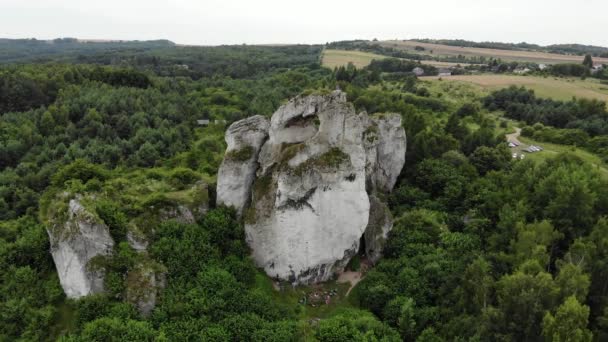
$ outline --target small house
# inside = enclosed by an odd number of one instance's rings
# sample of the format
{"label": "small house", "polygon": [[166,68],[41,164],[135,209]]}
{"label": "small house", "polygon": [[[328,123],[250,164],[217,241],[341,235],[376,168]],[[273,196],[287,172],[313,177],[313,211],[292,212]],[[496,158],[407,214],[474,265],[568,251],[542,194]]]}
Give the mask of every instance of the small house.
{"label": "small house", "polygon": [[201,126],[208,126],[210,124],[210,120],[206,119],[199,119],[201,120],[197,120],[197,124]]}
{"label": "small house", "polygon": [[518,68],[514,70],[514,73],[519,74],[525,74],[531,71],[529,68]]}

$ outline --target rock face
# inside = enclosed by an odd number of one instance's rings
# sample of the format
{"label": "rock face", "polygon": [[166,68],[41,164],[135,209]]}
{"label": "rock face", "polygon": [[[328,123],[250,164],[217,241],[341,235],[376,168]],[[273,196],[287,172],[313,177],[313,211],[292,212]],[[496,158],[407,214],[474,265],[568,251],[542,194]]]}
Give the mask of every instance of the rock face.
{"label": "rock face", "polygon": [[60,282],[68,298],[77,298],[91,294],[103,292],[103,274],[92,269],[89,264],[90,260],[97,256],[105,256],[111,253],[115,242],[110,235],[108,227],[91,213],[85,209],[78,199],[70,199],[67,212],[68,216],[65,222],[48,230],[51,244],[51,251],[58,273]]}
{"label": "rock face", "polygon": [[[330,94],[295,98],[277,110],[272,117],[265,141],[256,139],[255,143],[263,143],[262,148],[250,143],[252,154],[240,161],[229,156],[235,148],[230,145],[218,177],[218,203],[233,205],[243,213],[247,240],[253,251],[253,258],[270,276],[296,284],[326,281],[336,273],[342,271],[352,256],[359,252],[361,239],[369,240],[376,256],[380,255],[382,242],[392,225],[374,223],[373,230],[366,232],[370,215],[370,197],[367,191],[391,191],[405,162],[405,135],[399,115],[387,115],[370,118],[366,113],[357,114],[344,93],[337,91]],[[252,141],[248,136],[265,137],[260,131],[262,120],[255,117],[231,125],[245,130],[228,129],[226,141]],[[225,184],[236,184],[234,175],[243,175],[238,187]],[[380,209],[387,208],[378,200]],[[245,136],[240,139],[234,135],[238,133]],[[242,145],[237,145],[236,149],[243,149]],[[386,218],[383,210],[379,215]]]}
{"label": "rock face", "polygon": [[157,298],[159,294],[159,290],[165,287],[166,283],[165,273],[157,271],[154,267],[141,262],[134,267],[134,269],[129,271],[127,277],[127,283],[131,286],[127,286],[126,291],[126,299],[135,305],[140,313],[144,316],[148,316],[156,306]]}
{"label": "rock face", "polygon": [[262,145],[268,135],[269,122],[262,116],[257,115],[234,123],[228,128],[225,138],[227,145],[227,150],[223,161],[218,171],[217,194],[217,203],[235,207],[240,214],[244,208],[247,204],[250,196],[250,191],[255,175],[258,166],[257,161],[257,156]]}
{"label": "rock face", "polygon": [[365,254],[372,263],[376,263],[382,255],[381,253],[389,233],[393,227],[393,217],[387,205],[374,195],[370,195],[370,214],[368,224],[364,234],[365,250]]}
{"label": "rock face", "polygon": [[372,117],[370,121],[364,138],[367,160],[367,169],[368,181],[371,191],[390,192],[394,186],[405,162],[406,144],[405,130],[401,127],[402,121],[400,114],[379,114]]}

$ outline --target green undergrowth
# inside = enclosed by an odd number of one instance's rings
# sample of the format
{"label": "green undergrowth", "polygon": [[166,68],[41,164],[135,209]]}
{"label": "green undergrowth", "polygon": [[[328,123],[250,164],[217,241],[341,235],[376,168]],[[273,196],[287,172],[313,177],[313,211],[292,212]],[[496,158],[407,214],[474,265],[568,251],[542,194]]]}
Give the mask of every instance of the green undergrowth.
{"label": "green undergrowth", "polygon": [[[62,184],[58,182],[43,194],[40,207],[40,218],[49,228],[60,229],[68,218],[68,209],[70,200],[77,199],[87,212],[89,221],[102,222],[109,226],[113,236],[122,239],[126,234],[128,227],[134,224],[144,231],[158,220],[159,211],[166,208],[170,209],[182,205],[192,210],[202,205],[207,206],[209,199],[208,187],[202,180],[202,175],[190,169],[182,167],[172,168],[157,168],[142,170],[116,170],[112,171],[104,170],[103,177],[91,176],[88,172],[85,176],[77,171],[73,173],[75,178],[65,179]],[[86,168],[86,164],[79,161],[77,164]]]}
{"label": "green undergrowth", "polygon": [[339,147],[334,147],[317,157],[313,157],[302,163],[297,166],[291,170],[294,175],[300,176],[305,172],[310,170],[319,169],[331,169],[336,168],[348,161],[350,162],[350,158],[348,154],[344,153]]}
{"label": "green undergrowth", "polygon": [[[359,308],[359,303],[357,293],[357,287],[353,288],[347,297],[346,294],[351,285],[348,283],[338,283],[334,280],[315,285],[294,287],[287,283],[281,283],[278,290],[273,285],[273,280],[261,271],[258,271],[255,278],[255,288],[272,297],[276,302],[294,310],[300,320],[308,322],[309,320],[317,318],[322,319],[330,317],[342,309],[349,308]],[[336,290],[338,294],[332,297],[330,304],[324,304],[313,307],[311,305],[301,303],[301,301],[308,293],[315,292],[322,292]]]}

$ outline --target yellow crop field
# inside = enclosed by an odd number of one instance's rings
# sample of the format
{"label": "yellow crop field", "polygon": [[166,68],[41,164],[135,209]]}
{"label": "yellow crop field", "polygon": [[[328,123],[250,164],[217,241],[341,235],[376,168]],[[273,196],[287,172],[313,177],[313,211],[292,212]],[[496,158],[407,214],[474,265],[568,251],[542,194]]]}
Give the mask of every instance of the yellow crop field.
{"label": "yellow crop field", "polygon": [[[322,61],[322,65],[332,69],[341,66],[346,66],[350,61],[358,68],[362,68],[370,64],[372,60],[388,58],[387,56],[353,50],[343,50],[327,49],[323,52]],[[422,63],[439,67],[447,67],[456,66],[457,63],[440,62],[432,61],[422,61]]]}

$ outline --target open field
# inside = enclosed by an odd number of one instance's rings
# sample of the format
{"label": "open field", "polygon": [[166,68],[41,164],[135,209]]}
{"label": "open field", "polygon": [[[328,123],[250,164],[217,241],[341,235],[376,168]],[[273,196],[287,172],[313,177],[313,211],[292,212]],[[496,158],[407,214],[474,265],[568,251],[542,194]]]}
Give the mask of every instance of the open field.
{"label": "open field", "polygon": [[[575,78],[563,78],[507,75],[460,75],[456,76],[444,77],[442,81],[470,83],[484,90],[490,91],[510,86],[511,85],[524,86],[534,90],[539,97],[546,97],[561,100],[568,100],[573,97],[586,98],[593,98],[608,102],[608,85],[603,85],[596,80],[592,79],[582,80]],[[434,82],[439,82],[437,77],[422,77],[421,79]]]}
{"label": "open field", "polygon": [[[353,50],[343,50],[327,49],[323,52],[322,61],[322,65],[332,69],[341,66],[346,66],[350,61],[358,68],[362,68],[370,64],[373,59],[383,59],[389,57],[371,53]],[[456,63],[441,62],[431,61],[422,61],[422,63],[439,67],[449,67],[459,65]]]}
{"label": "open field", "polygon": [[[584,56],[554,54],[543,52],[509,50],[478,48],[463,47],[435,44],[424,43],[413,41],[390,40],[379,42],[382,46],[405,50],[412,53],[427,54],[432,50],[434,56],[456,56],[461,55],[469,57],[478,56],[500,58],[507,61],[523,61],[550,64],[575,62],[573,63],[579,63],[583,61]],[[608,58],[593,58],[596,63],[608,63]],[[416,51],[415,46],[425,47],[426,51]]]}

